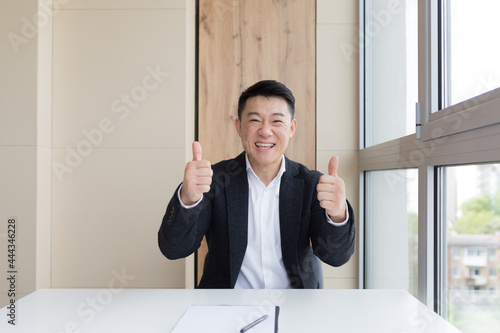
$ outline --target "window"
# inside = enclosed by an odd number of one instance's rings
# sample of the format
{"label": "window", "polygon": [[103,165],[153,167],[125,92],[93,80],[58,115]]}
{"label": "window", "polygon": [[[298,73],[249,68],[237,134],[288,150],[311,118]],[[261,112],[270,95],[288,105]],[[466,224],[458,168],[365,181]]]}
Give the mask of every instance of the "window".
{"label": "window", "polygon": [[497,41],[500,24],[498,17],[500,10],[500,2],[496,0],[442,0],[443,40],[442,50],[443,60],[443,102],[442,107],[446,107],[471,98],[496,88],[500,87],[500,45]]}
{"label": "window", "polygon": [[366,182],[367,194],[366,211],[371,217],[365,221],[366,239],[366,284],[368,288],[405,289],[417,297],[418,267],[418,220],[417,209],[418,205],[417,194],[418,176],[415,169],[395,170],[374,171],[366,174]]}
{"label": "window", "polygon": [[[500,20],[491,16],[498,16],[499,1],[434,0],[410,1],[360,0],[360,73],[360,150],[358,156],[361,186],[360,207],[360,242],[361,252],[360,281],[365,288],[393,287],[414,273],[418,278],[413,293],[430,308],[449,320],[462,331],[478,333],[494,332],[498,325],[499,312],[498,279],[490,279],[490,268],[500,269],[498,255],[500,233],[498,213],[500,174],[500,85],[497,33]],[[410,195],[408,184],[411,177],[407,172],[415,172],[416,210],[416,269],[398,269],[398,281],[391,282],[388,277],[392,267],[382,260],[387,235],[382,234],[383,226],[401,225],[404,214],[413,211],[406,202]],[[406,237],[396,243],[393,252],[399,252],[399,263],[404,263],[412,247]],[[394,202],[390,208],[398,213],[385,216],[374,203],[384,199]],[[397,183],[398,195],[389,191],[393,179],[404,180],[404,185]],[[415,102],[420,113],[418,131],[414,132]],[[472,6],[466,19],[462,18],[463,9]],[[485,295],[492,287],[497,291],[495,295]],[[416,40],[418,51],[412,50]],[[414,71],[416,57],[418,70]],[[380,267],[388,269],[385,273]]]}
{"label": "window", "polygon": [[415,104],[417,100],[418,70],[418,42],[417,0],[402,1],[386,0],[367,0],[364,27],[366,62],[365,72],[366,88],[366,128],[365,143],[367,147],[415,132]]}
{"label": "window", "polygon": [[485,254],[485,249],[481,248],[468,248],[467,251],[467,255],[473,257],[483,257]]}
{"label": "window", "polygon": [[481,272],[479,268],[470,268],[470,277],[473,278],[477,277],[481,275]]}
{"label": "window", "polygon": [[488,254],[489,260],[497,260],[497,250],[495,249],[489,249],[488,252],[489,256]]}
{"label": "window", "polygon": [[[443,229],[443,253],[445,248],[462,246],[465,250],[461,265],[468,270],[468,276],[464,279],[449,278],[443,281],[443,287],[446,291],[445,302],[441,308],[447,310],[442,314],[460,329],[465,332],[469,331],[468,327],[474,323],[480,328],[482,323],[480,318],[474,314],[480,309],[484,315],[494,317],[499,314],[497,305],[500,299],[488,295],[488,288],[500,286],[495,279],[498,267],[492,267],[488,258],[491,253],[487,247],[500,245],[500,239],[496,235],[496,230],[500,230],[500,182],[495,181],[500,174],[500,164],[479,164],[473,165],[442,167],[439,175],[444,178],[442,184],[444,188],[442,202],[446,203],[446,207],[441,207],[444,217],[440,224]],[[442,268],[446,272],[446,265],[454,272],[457,262],[443,259]],[[454,290],[467,288],[471,291],[467,293],[456,293]],[[480,329],[473,332],[482,332]]]}
{"label": "window", "polygon": [[458,247],[454,247],[453,250],[453,259],[460,259],[461,257],[461,249]]}
{"label": "window", "polygon": [[492,279],[496,279],[497,277],[497,272],[498,268],[490,268],[489,271],[489,278]]}

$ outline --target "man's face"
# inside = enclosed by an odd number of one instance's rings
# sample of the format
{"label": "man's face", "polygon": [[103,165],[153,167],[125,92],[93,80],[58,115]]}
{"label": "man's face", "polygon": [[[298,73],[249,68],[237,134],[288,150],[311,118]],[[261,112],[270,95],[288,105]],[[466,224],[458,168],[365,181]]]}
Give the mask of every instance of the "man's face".
{"label": "man's face", "polygon": [[296,120],[291,118],[291,114],[289,110],[287,102],[281,98],[258,96],[248,98],[240,119],[238,118],[235,123],[236,128],[253,169],[268,168],[276,168],[276,172],[280,165],[282,155],[285,151],[288,145],[290,139],[294,134],[296,127]]}

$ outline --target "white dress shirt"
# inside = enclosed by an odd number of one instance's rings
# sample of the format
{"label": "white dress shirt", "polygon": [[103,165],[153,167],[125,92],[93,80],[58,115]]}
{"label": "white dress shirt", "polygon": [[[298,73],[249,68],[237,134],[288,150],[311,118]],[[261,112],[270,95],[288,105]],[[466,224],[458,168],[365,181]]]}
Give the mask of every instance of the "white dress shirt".
{"label": "white dress shirt", "polygon": [[[286,171],[284,154],[282,158],[282,162],[277,175],[266,188],[252,168],[245,154],[247,175],[249,187],[248,218],[248,230],[247,247],[241,268],[234,289],[242,288],[249,289],[286,289],[291,287],[282,258],[279,213],[279,193],[282,174]],[[346,220],[340,223],[333,222],[325,211],[328,223],[337,226],[345,225],[349,218],[346,202]],[[178,197],[181,204],[185,209],[193,208],[201,202],[203,197],[196,203],[190,206],[185,206],[180,199],[181,186],[178,191]]]}
{"label": "white dress shirt", "polygon": [[247,155],[245,154],[247,175],[249,187],[248,218],[248,238],[247,247],[239,275],[234,288],[259,289],[285,289],[290,287],[289,281],[282,257],[279,218],[279,193],[281,178],[285,171],[285,161],[283,156],[280,168],[277,175],[266,187],[255,173],[250,164]]}

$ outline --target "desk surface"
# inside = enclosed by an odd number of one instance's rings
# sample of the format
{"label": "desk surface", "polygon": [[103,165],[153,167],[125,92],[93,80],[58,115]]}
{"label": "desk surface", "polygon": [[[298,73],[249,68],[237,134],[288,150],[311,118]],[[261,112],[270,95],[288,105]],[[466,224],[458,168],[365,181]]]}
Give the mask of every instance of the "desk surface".
{"label": "desk surface", "polygon": [[407,292],[399,290],[189,290],[172,289],[41,289],[16,302],[16,326],[10,326],[7,307],[0,309],[0,331],[5,333],[10,332],[44,333],[129,332],[170,332],[186,310],[191,304],[278,305],[281,309],[279,319],[279,332],[353,332],[388,333],[461,332],[446,321],[427,308]]}

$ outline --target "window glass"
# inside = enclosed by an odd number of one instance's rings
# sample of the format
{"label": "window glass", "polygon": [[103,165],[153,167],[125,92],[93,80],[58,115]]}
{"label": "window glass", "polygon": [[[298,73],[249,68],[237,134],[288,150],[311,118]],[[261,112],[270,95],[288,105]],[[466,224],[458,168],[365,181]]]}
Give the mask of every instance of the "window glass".
{"label": "window glass", "polygon": [[417,298],[418,268],[418,173],[416,169],[373,171],[366,173],[365,238],[365,269],[366,287],[376,289],[405,289]]}
{"label": "window glass", "polygon": [[[495,332],[500,326],[500,299],[496,291],[500,286],[500,281],[494,277],[500,269],[500,261],[495,254],[500,247],[500,164],[482,164],[478,165],[456,166],[443,168],[444,185],[443,198],[445,213],[445,219],[442,223],[444,230],[444,246],[443,250],[445,261],[443,276],[446,302],[441,308],[446,310],[441,314],[463,332],[472,332],[476,333]],[[461,257],[455,256],[457,247],[463,252]]]}
{"label": "window glass", "polygon": [[500,0],[443,0],[444,46],[443,58],[445,71],[443,76],[445,92],[443,108],[463,101],[496,88],[500,87],[500,44],[498,40],[498,33],[500,29],[500,21],[497,16],[500,11]]}
{"label": "window glass", "polygon": [[364,36],[365,56],[365,146],[367,147],[404,136],[415,132],[415,104],[418,100],[418,76],[417,0],[402,1],[386,0],[367,0],[365,9]]}
{"label": "window glass", "polygon": [[454,259],[459,259],[461,256],[461,248],[459,247],[454,247],[453,250],[453,255]]}
{"label": "window glass", "polygon": [[489,256],[490,260],[496,260],[497,258],[497,253],[496,249],[489,249]]}

